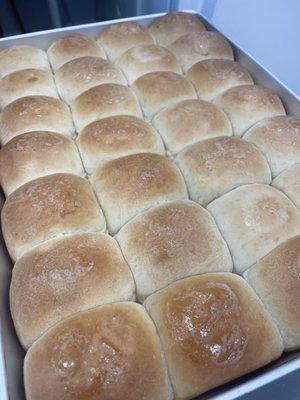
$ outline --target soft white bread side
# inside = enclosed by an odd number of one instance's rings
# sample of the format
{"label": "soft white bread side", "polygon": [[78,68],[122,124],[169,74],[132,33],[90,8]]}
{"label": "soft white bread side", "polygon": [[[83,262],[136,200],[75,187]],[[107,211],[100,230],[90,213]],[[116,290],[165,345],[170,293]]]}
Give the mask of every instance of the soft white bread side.
{"label": "soft white bread side", "polygon": [[23,347],[27,348],[47,330],[58,322],[75,313],[103,304],[118,301],[135,300],[135,288],[132,275],[115,240],[108,235],[101,233],[83,233],[49,241],[37,247],[26,254],[17,261],[13,269],[12,279],[10,289],[10,308],[16,330]]}
{"label": "soft white bread side", "polygon": [[246,132],[243,138],[255,144],[265,155],[268,160],[272,172],[272,176],[275,177],[287,168],[300,161],[300,118],[289,116],[277,116],[275,117],[269,118],[257,123]]}
{"label": "soft white bread side", "polygon": [[170,44],[176,40],[180,37],[188,33],[197,32],[201,32],[206,30],[204,25],[201,21],[198,16],[184,12],[172,12],[164,15],[155,19],[152,23],[149,28],[150,33],[155,39],[158,44],[162,46],[166,46]]}
{"label": "soft white bread side", "polygon": [[293,165],[285,170],[273,180],[272,185],[283,192],[291,199],[300,212],[300,163]]}
{"label": "soft white bread side", "polygon": [[239,187],[210,203],[207,208],[212,213],[221,232],[230,249],[233,260],[234,270],[240,274],[264,256],[281,243],[294,236],[300,234],[300,213],[292,202],[282,193],[271,186],[259,184],[252,184]]}
{"label": "soft white bread side", "polygon": [[24,133],[34,131],[50,131],[60,133],[69,136],[75,136],[74,128],[69,108],[65,103],[55,98],[47,96],[26,96],[18,99],[7,105],[0,113],[0,137],[1,145],[3,145],[13,138]]}
{"label": "soft white bread side", "polygon": [[184,72],[188,71],[194,64],[207,59],[219,59],[234,60],[234,56],[233,51],[230,45],[224,37],[215,32],[205,31],[204,32],[190,33],[182,36],[170,45],[168,47],[180,61],[182,68]]}
{"label": "soft white bread side", "polygon": [[300,348],[300,282],[299,278],[300,274],[300,236],[296,236],[278,246],[244,273],[244,277],[253,288],[260,298],[276,323],[282,336],[285,350],[292,350]]}
{"label": "soft white bread side", "polygon": [[223,92],[233,87],[248,84],[253,84],[253,80],[248,71],[240,64],[232,60],[214,59],[209,59],[207,60],[201,61],[195,64],[187,71],[186,76],[195,86],[199,99],[210,101]]}
{"label": "soft white bread side", "polygon": [[242,139],[234,137],[218,137],[205,140],[192,145],[179,153],[175,160],[183,175],[188,188],[190,198],[195,201],[204,206],[229,191],[239,186],[249,183],[262,183],[269,184],[271,181],[271,174],[269,166],[263,154],[252,144]]}
{"label": "soft white bread side", "polygon": [[56,70],[69,61],[78,58],[87,56],[100,57],[105,58],[105,54],[102,48],[92,39],[84,35],[75,33],[60,38],[53,42],[47,51],[49,59],[53,69]]}
{"label": "soft white bread side", "polygon": [[6,75],[19,70],[27,69],[31,68],[36,69],[40,69],[49,71],[50,67],[47,55],[44,51],[38,48],[32,46],[24,45],[16,45],[0,51],[0,79]]}
{"label": "soft white bread side", "polygon": [[176,165],[169,159],[161,155],[150,153],[139,153],[116,159],[108,162],[99,168],[91,177],[91,181],[99,201],[107,220],[107,225],[110,233],[115,233],[128,221],[140,213],[154,206],[173,200],[187,199],[188,195],[184,181]]}
{"label": "soft white bread side", "polygon": [[108,57],[112,61],[117,61],[118,58],[129,49],[135,46],[143,44],[154,44],[154,39],[146,28],[142,26],[135,22],[130,21],[126,22],[116,23],[111,25],[103,30],[98,37],[97,41],[104,49]]}
{"label": "soft white bread side", "polygon": [[25,183],[40,177],[57,173],[70,173],[84,177],[84,172],[80,157],[75,143],[69,138],[58,133],[42,131],[35,131],[26,133],[18,136],[9,141],[0,151],[0,183],[6,195],[7,196],[19,187]]}
{"label": "soft white bread side", "polygon": [[270,117],[281,115],[285,115],[285,111],[282,102],[275,92],[268,88],[256,85],[240,85],[232,88],[226,91],[216,98],[215,98],[214,103],[218,106],[223,109],[228,116],[233,126],[233,131],[235,136],[242,136],[246,130],[256,123]]}
{"label": "soft white bread side", "polygon": [[116,237],[121,247],[123,254],[131,269],[135,279],[138,299],[142,301],[152,293],[179,279],[192,275],[220,271],[232,271],[232,260],[227,246],[209,212],[194,202],[187,200],[180,200],[167,203],[153,208],[137,216],[120,229]]}
{"label": "soft white bread side", "polygon": [[166,358],[171,381],[173,386],[175,399],[185,400],[197,397],[202,393],[252,371],[280,357],[283,349],[282,341],[276,326],[264,308],[260,300],[245,280],[234,274],[228,273],[211,273],[184,279],[176,282],[147,298],[145,305],[154,321],[158,331]]}
{"label": "soft white bread side", "polygon": [[169,153],[173,155],[177,153],[184,148],[199,141],[220,136],[232,136],[232,128],[229,120],[225,113],[215,105],[209,102],[198,100],[184,100],[164,109],[157,114],[152,121],[153,126],[157,129],[163,139]]}
{"label": "soft white bread side", "polygon": [[2,209],[1,218],[2,230],[7,248],[12,260],[16,260],[35,246],[47,240],[59,237],[66,234],[85,232],[101,231],[105,231],[105,220],[91,187],[86,180],[76,175],[59,173],[39,178],[25,184],[12,193],[7,199]]}
{"label": "soft white bread side", "polygon": [[153,323],[142,306],[132,302],[123,302],[104,305],[75,315],[58,324],[41,337],[29,350],[25,358],[24,371],[24,377],[26,396],[27,400],[54,400],[95,399],[99,400],[118,399],[135,400],[139,399],[148,400],[169,400],[173,398],[166,367],[156,330]]}
{"label": "soft white bread side", "polygon": [[2,108],[13,101],[21,97],[37,95],[43,95],[58,98],[57,90],[51,72],[46,70],[32,69],[25,69],[23,70],[17,71],[7,75],[0,80],[0,107]]}
{"label": "soft white bread side", "polygon": [[62,99],[69,104],[82,93],[95,86],[106,83],[114,83],[127,85],[127,83],[123,75],[114,64],[109,61],[99,57],[86,56],[69,61],[56,71],[55,78],[59,93]]}
{"label": "soft white bread side", "polygon": [[141,45],[133,47],[124,53],[118,61],[118,65],[125,75],[130,85],[138,78],[146,73],[158,71],[169,71],[177,73],[181,73],[181,66],[174,54],[167,49],[161,46],[152,44],[148,45]]}
{"label": "soft white bread side", "polygon": [[132,87],[139,101],[146,119],[151,120],[155,114],[164,108],[173,105],[178,102],[189,99],[198,99],[194,88],[188,80],[182,76],[176,73],[162,71],[164,72],[154,72],[146,74],[137,79],[133,84]]}
{"label": "soft white bread side", "polygon": [[124,115],[118,115],[101,119],[90,124],[82,131],[77,140],[77,144],[80,152],[83,163],[88,174],[92,173],[101,165],[106,162],[116,158],[136,153],[149,152],[161,154],[165,154],[164,145],[159,135],[151,125],[140,118],[134,116]]}
{"label": "soft white bread side", "polygon": [[139,117],[142,116],[140,107],[132,90],[126,86],[111,83],[109,84],[103,84],[92,88],[86,91],[76,98],[71,104],[71,109],[76,129],[79,132],[90,123],[103,118],[116,115],[131,115]]}

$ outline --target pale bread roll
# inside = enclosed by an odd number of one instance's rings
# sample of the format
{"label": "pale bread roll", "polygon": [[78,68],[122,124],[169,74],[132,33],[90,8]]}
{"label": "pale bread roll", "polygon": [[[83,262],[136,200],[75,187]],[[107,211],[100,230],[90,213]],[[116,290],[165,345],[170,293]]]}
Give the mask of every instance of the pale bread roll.
{"label": "pale bread roll", "polygon": [[257,123],[246,132],[243,138],[254,143],[265,155],[269,162],[273,177],[275,177],[287,168],[300,161],[300,118],[289,116],[278,116],[269,118]]}
{"label": "pale bread roll", "polygon": [[174,155],[184,148],[199,141],[220,136],[232,136],[232,128],[229,119],[223,111],[213,104],[209,102],[198,100],[185,100],[166,108],[157,114],[152,121],[153,126],[157,129],[163,139],[170,154]]}
{"label": "pale bread roll", "polygon": [[233,189],[239,186],[251,183],[262,183],[269,184],[271,181],[271,174],[269,166],[263,154],[252,144],[242,139],[234,137],[218,137],[199,142],[191,146],[179,153],[175,160],[183,175],[188,188],[190,198],[195,201],[204,206]]}
{"label": "pale bread roll", "polygon": [[176,40],[180,37],[188,33],[205,31],[205,27],[197,15],[192,14],[184,12],[171,12],[155,19],[150,26],[149,29],[150,32],[155,39],[158,44],[162,46],[166,46],[170,44]]}
{"label": "pale bread roll", "polygon": [[147,29],[135,22],[131,21],[126,21],[128,22],[115,23],[104,29],[100,34],[97,41],[104,49],[110,60],[115,61],[124,53],[129,49],[135,46],[143,44],[153,44],[154,40]]}
{"label": "pale bread roll", "polygon": [[69,136],[75,136],[74,128],[69,108],[65,103],[55,98],[47,96],[26,96],[18,99],[7,105],[0,113],[0,137],[1,145],[3,145],[13,138],[24,133],[34,131],[50,131],[60,133]]}
{"label": "pale bread roll", "polygon": [[181,37],[167,47],[172,51],[179,60],[184,72],[188,71],[194,64],[207,59],[219,59],[234,60],[233,50],[227,40],[222,36],[216,32],[204,31],[205,32],[189,33]]}
{"label": "pale bread roll", "polygon": [[285,115],[285,111],[282,102],[275,92],[268,88],[256,85],[240,85],[232,88],[224,92],[214,100],[215,104],[224,110],[224,112],[228,115],[233,127],[234,136],[242,136],[246,130],[256,123],[270,117],[281,115]]}
{"label": "pale bread roll", "polygon": [[26,396],[27,400],[72,400],[77,399],[118,400],[122,399],[131,400],[169,400],[173,398],[166,367],[155,326],[141,305],[131,302],[123,302],[104,305],[75,315],[58,324],[41,337],[29,350],[25,358],[24,371],[24,377]]}
{"label": "pale bread roll", "polygon": [[244,273],[244,277],[253,288],[260,298],[276,323],[282,336],[285,350],[292,350],[300,348],[300,282],[299,278],[300,274],[300,236],[296,236],[278,246]]}
{"label": "pale bread roll", "polygon": [[109,61],[99,57],[86,56],[69,61],[56,71],[55,78],[58,90],[62,99],[69,104],[82,93],[95,86],[106,83],[114,83],[127,85],[127,83],[124,77],[117,67]]}
{"label": "pale bread roll", "polygon": [[91,177],[91,181],[99,201],[107,220],[107,224],[109,232],[114,234],[128,221],[140,213],[154,206],[173,200],[187,199],[187,190],[183,179],[176,165],[169,159],[161,155],[150,153],[140,153],[119,158],[108,162],[99,168]]}
{"label": "pale bread roll", "polygon": [[175,104],[180,101],[191,99],[198,99],[194,88],[188,80],[179,74],[172,72],[160,71],[146,74],[137,79],[133,84],[132,87],[139,101],[145,117],[146,119],[151,120],[155,114],[164,108]]}
{"label": "pale bread roll", "polygon": [[81,233],[46,242],[30,251],[18,260],[13,269],[12,279],[10,289],[10,308],[17,334],[24,348],[28,348],[47,330],[58,322],[75,313],[103,304],[118,301],[135,300],[135,288],[133,278],[129,268],[116,242],[108,235],[101,233]]}
{"label": "pale bread roll", "polygon": [[136,153],[149,152],[160,154],[164,154],[164,145],[159,135],[151,125],[140,118],[134,116],[124,115],[119,115],[101,119],[90,124],[82,131],[77,140],[77,144],[80,152],[83,163],[88,174],[93,173],[98,167],[106,162],[116,158]]}
{"label": "pale bread roll", "polygon": [[47,55],[44,51],[38,48],[32,46],[24,45],[16,45],[0,51],[0,79],[6,75],[19,70],[27,69],[31,68],[36,69],[40,69],[49,71],[50,67]]}
{"label": "pale bread roll", "polygon": [[248,84],[253,84],[253,80],[247,69],[237,62],[231,60],[215,59],[207,59],[199,62],[195,64],[187,71],[186,76],[193,84],[195,86],[199,99],[211,101],[223,92],[233,87]]}
{"label": "pale bread roll", "polygon": [[151,209],[137,216],[120,229],[116,237],[121,247],[122,252],[132,271],[134,276],[139,301],[143,301],[147,296],[177,280],[192,275],[220,271],[232,271],[232,260],[228,248],[217,227],[213,218],[204,208],[189,200],[180,200],[167,203]]}
{"label": "pale bread roll", "polygon": [[285,170],[273,180],[272,185],[283,192],[291,199],[300,212],[300,163],[293,165]]}
{"label": "pale bread roll", "polygon": [[56,70],[69,61],[82,57],[87,56],[99,57],[106,58],[105,54],[101,46],[92,39],[82,34],[74,33],[62,37],[53,42],[47,51],[50,62],[54,71]]}
{"label": "pale bread roll", "polygon": [[275,325],[251,287],[241,278],[235,274],[225,273],[213,273],[193,277],[178,281],[147,298],[145,305],[156,325],[167,361],[171,381],[173,386],[175,399],[191,399],[209,390],[250,372],[280,357],[283,349],[281,338]]}
{"label": "pale bread roll", "polygon": [[148,45],[142,45],[136,46],[126,51],[121,57],[118,62],[118,65],[125,75],[130,85],[138,78],[146,73],[158,71],[169,71],[177,73],[181,73],[181,66],[174,54],[164,47],[153,44]]}
{"label": "pale bread roll", "polygon": [[80,157],[75,143],[69,138],[58,133],[42,131],[30,132],[18,136],[9,141],[0,151],[0,182],[6,197],[19,187],[25,183],[40,177],[57,173],[70,173],[84,177],[84,172]]}
{"label": "pale bread roll", "polygon": [[142,116],[140,107],[132,90],[126,86],[111,83],[109,84],[104,84],[91,88],[80,95],[71,103],[71,107],[73,118],[78,133],[90,123],[103,118],[118,115],[131,115],[139,117]]}
{"label": "pale bread roll", "polygon": [[35,246],[47,240],[60,237],[67,234],[86,232],[105,231],[105,220],[91,187],[86,180],[78,176],[71,174],[58,173],[36,179],[23,185],[15,191],[7,198],[2,210],[1,216],[2,230],[6,245],[13,262]]}
{"label": "pale bread roll", "polygon": [[2,108],[13,101],[21,97],[36,95],[43,95],[58,98],[57,90],[51,72],[46,70],[32,69],[25,69],[23,70],[17,71],[7,75],[0,80],[0,107]]}
{"label": "pale bread roll", "polygon": [[233,259],[234,271],[240,274],[264,256],[281,243],[294,236],[300,234],[300,214],[295,206],[284,194],[270,186],[259,184],[252,184],[239,187],[210,203],[206,209],[212,213],[221,232],[229,247]]}

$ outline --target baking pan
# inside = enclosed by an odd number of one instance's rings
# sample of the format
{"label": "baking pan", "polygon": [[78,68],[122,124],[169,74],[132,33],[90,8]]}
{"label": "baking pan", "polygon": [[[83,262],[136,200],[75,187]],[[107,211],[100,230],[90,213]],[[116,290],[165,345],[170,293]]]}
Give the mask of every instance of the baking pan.
{"label": "baking pan", "polygon": [[[12,263],[6,250],[2,235],[0,239],[0,366],[0,400],[25,400],[23,384],[23,361],[25,353],[21,347],[15,333],[9,310],[9,299],[8,295],[11,276]],[[300,350],[289,353],[284,353],[280,359],[243,377],[201,395],[198,399],[215,399],[224,400],[235,399],[260,387],[285,376],[296,370],[300,370]],[[46,50],[54,40],[68,33],[79,32],[95,38],[103,28],[117,22],[132,20],[138,22],[142,25],[147,26],[157,17],[164,13],[150,15],[69,27],[21,35],[0,39],[0,50],[16,44],[27,44],[39,47]],[[246,67],[253,77],[255,82],[273,89],[281,98],[288,114],[300,115],[300,98],[266,70],[246,52],[230,41],[234,51],[236,60]],[[213,25],[200,15],[208,29],[219,32]],[[0,206],[2,207],[4,200],[3,193],[0,197]]]}

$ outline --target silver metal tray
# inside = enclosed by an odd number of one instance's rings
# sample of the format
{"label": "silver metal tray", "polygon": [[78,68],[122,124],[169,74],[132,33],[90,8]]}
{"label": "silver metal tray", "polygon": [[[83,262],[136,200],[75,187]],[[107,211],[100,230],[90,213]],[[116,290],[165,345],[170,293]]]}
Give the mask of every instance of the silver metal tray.
{"label": "silver metal tray", "polygon": [[[21,347],[15,333],[12,321],[10,316],[8,295],[11,276],[12,263],[6,250],[2,235],[0,239],[0,365],[0,400],[25,400],[23,384],[23,360],[25,353]],[[286,353],[278,360],[265,367],[213,390],[199,397],[199,399],[212,399],[227,400],[235,399],[258,388],[300,369],[300,351]],[[103,28],[117,22],[132,20],[137,21],[142,25],[147,26],[157,17],[164,14],[152,14],[152,15],[129,18],[51,30],[4,38],[0,39],[0,50],[16,44],[27,44],[39,47],[46,50],[54,40],[68,33],[79,32],[95,38]],[[300,115],[300,98],[281,83],[270,72],[266,70],[248,54],[232,42],[236,60],[248,69],[256,83],[266,86],[276,91],[281,98],[288,114]],[[215,27],[210,24],[204,17],[200,16],[209,30],[218,31]],[[0,200],[1,209],[5,198],[2,193]]]}

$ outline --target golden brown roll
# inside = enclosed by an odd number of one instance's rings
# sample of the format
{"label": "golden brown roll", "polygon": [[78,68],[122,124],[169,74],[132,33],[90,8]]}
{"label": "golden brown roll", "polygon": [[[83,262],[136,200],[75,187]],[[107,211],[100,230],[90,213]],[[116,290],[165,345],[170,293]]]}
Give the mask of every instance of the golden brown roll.
{"label": "golden brown roll", "polygon": [[213,218],[204,208],[189,200],[178,200],[155,207],[137,216],[120,229],[116,237],[121,247],[123,254],[133,273],[136,285],[138,299],[142,301],[152,293],[179,279],[192,275],[218,271],[232,271],[232,260],[228,248],[217,227]]}
{"label": "golden brown roll", "polygon": [[90,124],[82,131],[77,140],[77,144],[86,170],[88,174],[92,173],[101,165],[106,162],[116,158],[136,153],[149,152],[160,154],[164,154],[164,145],[159,135],[151,125],[140,118],[128,115],[119,115],[101,119]]}
{"label": "golden brown roll", "polygon": [[102,166],[92,175],[91,180],[93,186],[101,206],[105,214],[109,231],[114,234],[127,222],[138,214],[152,207],[172,200],[187,199],[187,190],[183,179],[176,165],[169,159],[161,155],[150,153],[140,153],[119,158],[108,162]]}
{"label": "golden brown roll", "polygon": [[50,131],[60,133],[67,136],[75,136],[74,128],[69,108],[65,103],[56,98],[45,96],[26,96],[18,99],[7,105],[0,113],[0,137],[1,145],[3,145],[13,138],[24,133],[34,131]]}
{"label": "golden brown roll", "polygon": [[152,121],[153,126],[157,129],[163,139],[168,151],[172,156],[184,148],[199,141],[220,136],[232,136],[232,128],[229,120],[225,113],[213,104],[209,102],[198,100],[184,100],[164,109],[157,114]]}
{"label": "golden brown roll", "polygon": [[78,96],[82,93],[91,88],[106,83],[114,83],[127,85],[127,83],[124,77],[117,67],[109,61],[99,57],[86,56],[72,60],[66,63],[56,71],[55,78],[59,93],[62,99],[69,104]]}
{"label": "golden brown roll", "polygon": [[77,399],[118,400],[122,399],[131,400],[141,399],[146,400],[169,400],[173,398],[166,367],[154,325],[142,306],[132,302],[124,302],[105,305],[75,315],[58,324],[35,342],[26,355],[24,369],[24,377],[26,396],[27,400],[71,400]]}
{"label": "golden brown roll", "polygon": [[9,141],[0,151],[0,183],[6,195],[7,196],[19,187],[25,183],[40,177],[57,173],[70,173],[84,177],[84,172],[80,157],[75,143],[69,138],[58,133],[42,131],[35,131],[26,133],[18,136]]}
{"label": "golden brown roll", "polygon": [[31,250],[17,261],[13,269],[12,279],[10,289],[10,307],[15,327],[19,338],[23,346],[27,348],[47,330],[58,322],[71,315],[102,304],[118,301],[135,300],[135,288],[132,275],[115,240],[103,233],[81,233],[49,241]]}
{"label": "golden brown roll", "polygon": [[280,174],[273,180],[272,185],[283,192],[291,199],[300,212],[300,163],[293,165],[285,170]]}
{"label": "golden brown roll", "polygon": [[296,236],[278,246],[244,273],[244,277],[253,288],[260,298],[276,323],[282,336],[285,350],[293,350],[300,347],[300,282],[299,278],[300,264],[300,236]]}
{"label": "golden brown roll", "polygon": [[35,246],[47,240],[60,237],[66,234],[85,232],[101,231],[105,231],[105,220],[91,187],[87,181],[81,177],[70,174],[64,174],[60,173],[39,178],[25,184],[15,191],[7,198],[2,210],[1,216],[2,230],[6,245],[11,258],[15,261]]}
{"label": "golden brown roll", "polygon": [[234,268],[237,273],[242,273],[248,268],[280,244],[293,236],[300,234],[300,214],[295,206],[284,194],[270,186],[259,184],[252,184],[239,187],[219,198],[215,200],[207,206],[208,211],[211,212],[223,236],[229,247],[233,260]]}
{"label": "golden brown roll", "polygon": [[115,61],[124,53],[129,49],[135,46],[143,44],[153,44],[154,41],[148,30],[144,27],[133,21],[115,23],[104,29],[100,34],[97,41],[104,49],[110,60]]}
{"label": "golden brown roll", "polygon": [[105,58],[105,54],[101,47],[92,39],[82,34],[73,33],[58,39],[52,43],[47,52],[51,64],[53,69],[56,70],[69,61],[78,58],[86,56],[100,57]]}
{"label": "golden brown roll", "polygon": [[232,60],[214,59],[207,59],[199,62],[195,64],[187,71],[186,76],[195,86],[199,99],[210,101],[223,92],[233,87],[248,84],[253,84],[253,80],[248,71],[240,64]]}
{"label": "golden brown roll", "polygon": [[162,46],[166,46],[170,44],[176,40],[180,37],[188,33],[205,31],[205,27],[197,15],[192,14],[184,12],[172,12],[164,15],[155,19],[150,26],[149,29],[150,32],[155,39],[158,44]]}
{"label": "golden brown roll", "polygon": [[236,378],[267,364],[281,355],[283,349],[282,341],[276,326],[251,288],[244,280],[235,274],[225,273],[215,273],[197,276],[178,281],[147,298],[145,305],[156,325],[166,357],[171,381],[173,386],[175,399],[191,399],[213,388]]}

